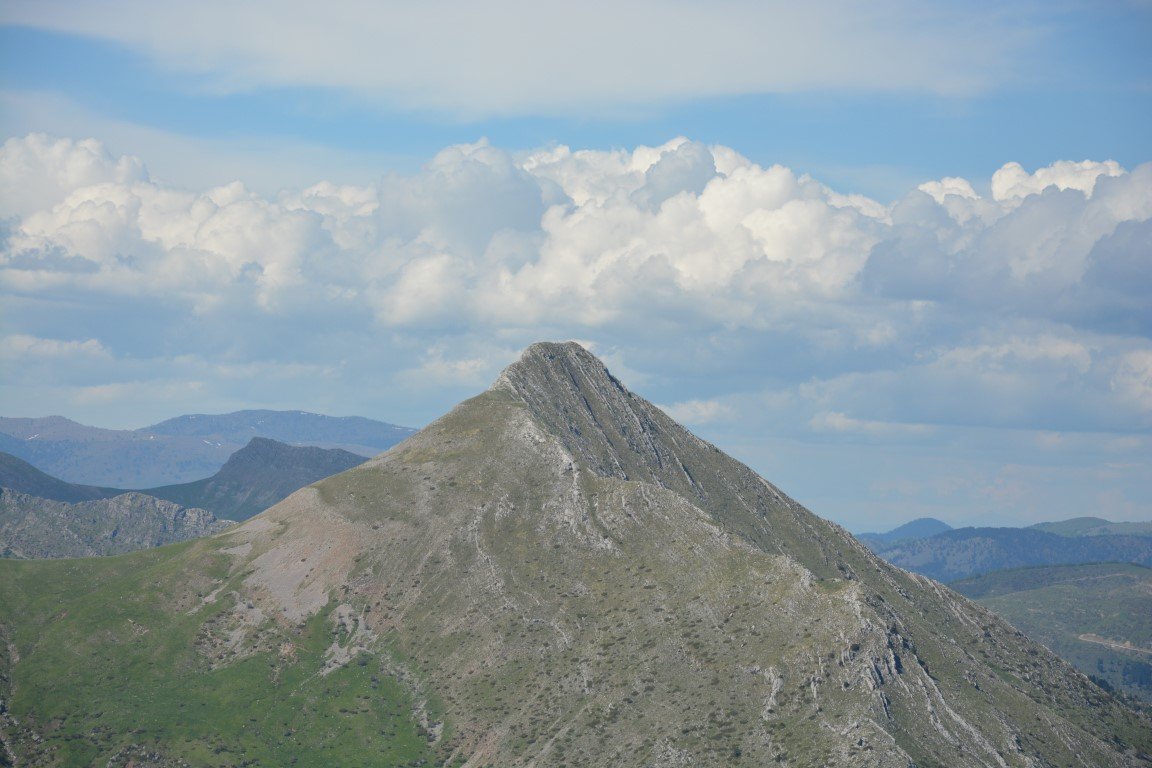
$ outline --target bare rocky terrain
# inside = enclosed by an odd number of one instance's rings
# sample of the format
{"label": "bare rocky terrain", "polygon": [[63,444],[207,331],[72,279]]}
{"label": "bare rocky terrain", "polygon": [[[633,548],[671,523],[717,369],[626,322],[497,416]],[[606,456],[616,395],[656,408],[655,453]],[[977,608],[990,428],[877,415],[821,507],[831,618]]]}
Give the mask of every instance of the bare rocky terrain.
{"label": "bare rocky terrain", "polygon": [[230,520],[222,520],[206,510],[186,507],[137,492],[128,492],[109,498],[70,503],[50,500],[0,488],[0,557],[32,558],[86,557],[118,554],[208,535],[223,530],[234,523]]}

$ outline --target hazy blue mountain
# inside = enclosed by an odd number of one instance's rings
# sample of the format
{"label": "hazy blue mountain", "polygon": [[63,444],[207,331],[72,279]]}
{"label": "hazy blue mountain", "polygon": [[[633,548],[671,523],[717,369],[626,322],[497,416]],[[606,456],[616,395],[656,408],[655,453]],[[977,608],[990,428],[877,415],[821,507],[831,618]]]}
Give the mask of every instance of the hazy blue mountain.
{"label": "hazy blue mountain", "polygon": [[1048,522],[1036,524],[1030,527],[1035,529],[1064,536],[1076,537],[1083,536],[1118,535],[1129,535],[1152,536],[1152,522],[1127,522],[1115,523],[1099,517],[1081,517],[1057,522]]}
{"label": "hazy blue mountain", "polygon": [[1033,566],[1104,562],[1122,562],[1152,566],[1152,536],[1119,535],[1065,536],[1033,528],[959,528],[922,539],[908,539],[875,547],[878,554],[891,563],[941,581],[949,582],[993,571]]}
{"label": "hazy blue mountain", "polygon": [[39,418],[0,418],[0,449],[21,458],[47,474],[75,484],[108,487],[141,489],[195,481],[208,477],[221,468],[232,454],[246,445],[254,437],[266,437],[290,444],[342,449],[367,457],[387,449],[411,434],[411,429],[357,417],[331,417],[297,411],[243,411],[231,414],[184,416],[137,430],[111,430],[85,426],[58,416]]}
{"label": "hazy blue mountain", "polygon": [[185,415],[161,422],[141,430],[156,435],[194,437],[219,442],[246,444],[251,437],[264,437],[292,445],[303,445],[341,449],[367,457],[382,452],[414,433],[413,429],[359,417],[335,417],[299,411],[246,410],[222,415]]}
{"label": "hazy blue mountain", "polygon": [[953,529],[950,525],[937,519],[925,517],[916,519],[884,533],[859,533],[858,538],[876,549],[878,545],[887,545],[905,539],[916,539],[925,538]]}

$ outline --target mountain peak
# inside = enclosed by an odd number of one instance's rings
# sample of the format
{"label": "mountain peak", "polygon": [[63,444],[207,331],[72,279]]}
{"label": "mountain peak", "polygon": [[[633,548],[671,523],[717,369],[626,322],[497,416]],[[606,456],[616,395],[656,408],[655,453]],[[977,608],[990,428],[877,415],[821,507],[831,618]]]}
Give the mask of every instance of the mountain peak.
{"label": "mountain peak", "polygon": [[698,496],[701,492],[679,457],[681,447],[706,445],[672,420],[654,405],[632,393],[614,377],[597,357],[576,342],[555,343],[541,342],[529,346],[517,361],[504,370],[491,389],[507,391],[523,403],[537,422],[558,439],[573,456],[598,475],[629,480],[643,480]]}
{"label": "mountain peak", "polygon": [[596,378],[616,381],[597,357],[576,341],[561,342],[537,342],[524,349],[519,358],[504,370],[493,385],[492,389],[506,389],[519,393],[528,382],[533,382],[538,386],[545,383],[561,384],[574,378],[575,374],[590,375]]}
{"label": "mountain peak", "polygon": [[[232,761],[280,764],[299,754],[301,764],[358,764],[369,754],[384,764],[635,767],[647,766],[830,765],[854,766],[1139,765],[1152,749],[1151,724],[992,615],[936,585],[883,563],[837,526],[819,519],[747,468],[691,434],[611,376],[597,358],[573,343],[530,346],[488,391],[466,401],[397,448],[296,493],[247,523],[199,544],[145,555],[163,567],[79,566],[77,583],[94,585],[41,610],[26,597],[40,572],[0,572],[0,623],[23,660],[7,665],[12,715],[23,727],[12,751],[53,757],[109,723],[143,723],[167,763],[236,742]],[[219,704],[221,691],[231,699],[281,702],[281,710],[257,720],[185,718],[181,713]],[[75,637],[88,638],[81,663],[110,670],[94,686],[61,698]],[[125,584],[159,602],[138,615],[149,631],[124,642]],[[170,647],[183,650],[157,676],[132,674]],[[401,759],[385,751],[401,743],[419,744],[426,754]],[[125,742],[86,746],[102,765]],[[115,634],[92,621],[107,614],[117,619]],[[40,735],[24,724],[62,723]]]}

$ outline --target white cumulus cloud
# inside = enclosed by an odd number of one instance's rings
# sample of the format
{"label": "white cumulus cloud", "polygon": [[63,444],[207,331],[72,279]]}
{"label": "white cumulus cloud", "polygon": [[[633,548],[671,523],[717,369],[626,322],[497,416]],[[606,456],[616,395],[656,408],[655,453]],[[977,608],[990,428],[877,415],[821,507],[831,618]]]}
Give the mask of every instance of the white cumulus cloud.
{"label": "white cumulus cloud", "polygon": [[1079,162],[1059,161],[1030,174],[1017,162],[1009,162],[993,174],[991,185],[993,198],[999,202],[1041,193],[1050,187],[1079,190],[1087,196],[1091,196],[1098,178],[1102,176],[1120,176],[1124,170],[1114,161],[1103,162],[1085,161]]}
{"label": "white cumulus cloud", "polygon": [[[48,310],[21,312],[5,343],[10,355],[40,339],[88,338],[139,361],[159,361],[173,349],[238,371],[254,361],[274,362],[336,381],[387,363],[408,389],[423,377],[432,388],[478,382],[519,345],[544,337],[589,339],[627,363],[631,378],[669,389],[659,397],[687,421],[721,424],[728,416],[721,393],[754,392],[766,380],[806,413],[784,414],[797,429],[897,436],[911,432],[880,425],[977,423],[1057,431],[1148,423],[1145,355],[1151,353],[1152,315],[1144,289],[1152,274],[1152,164],[1126,170],[1112,163],[1056,163],[1028,174],[1010,163],[995,174],[991,198],[976,193],[981,184],[954,177],[925,183],[891,206],[838,192],[791,168],[753,164],[734,150],[678,138],[660,146],[604,151],[552,147],[512,154],[482,141],[443,149],[414,175],[389,175],[374,185],[342,186],[326,182],[272,196],[258,194],[239,181],[200,190],[176,189],[150,178],[140,159],[111,156],[99,142],[29,135],[0,146],[5,196],[51,176],[50,191],[10,218],[0,252],[0,286],[7,304]],[[688,375],[674,344],[687,339],[718,373],[704,399],[676,391],[674,371]],[[79,332],[80,323],[100,322],[98,330]]]}

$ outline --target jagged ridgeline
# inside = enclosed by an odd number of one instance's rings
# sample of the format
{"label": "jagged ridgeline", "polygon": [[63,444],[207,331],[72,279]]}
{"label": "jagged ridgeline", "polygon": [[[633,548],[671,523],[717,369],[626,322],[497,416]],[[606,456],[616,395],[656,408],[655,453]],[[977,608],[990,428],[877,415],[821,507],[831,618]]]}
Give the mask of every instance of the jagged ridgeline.
{"label": "jagged ridgeline", "polygon": [[593,356],[575,344],[537,344],[504,372],[494,385],[381,457],[307,488],[237,528],[211,538],[102,561],[0,562],[0,608],[5,636],[5,739],[22,765],[180,765],[719,766],[1136,766],[1150,763],[1152,723],[985,610],[933,582],[886,565],[837,526],[817,518],[744,466],[687,432],[652,405],[624,389]]}

